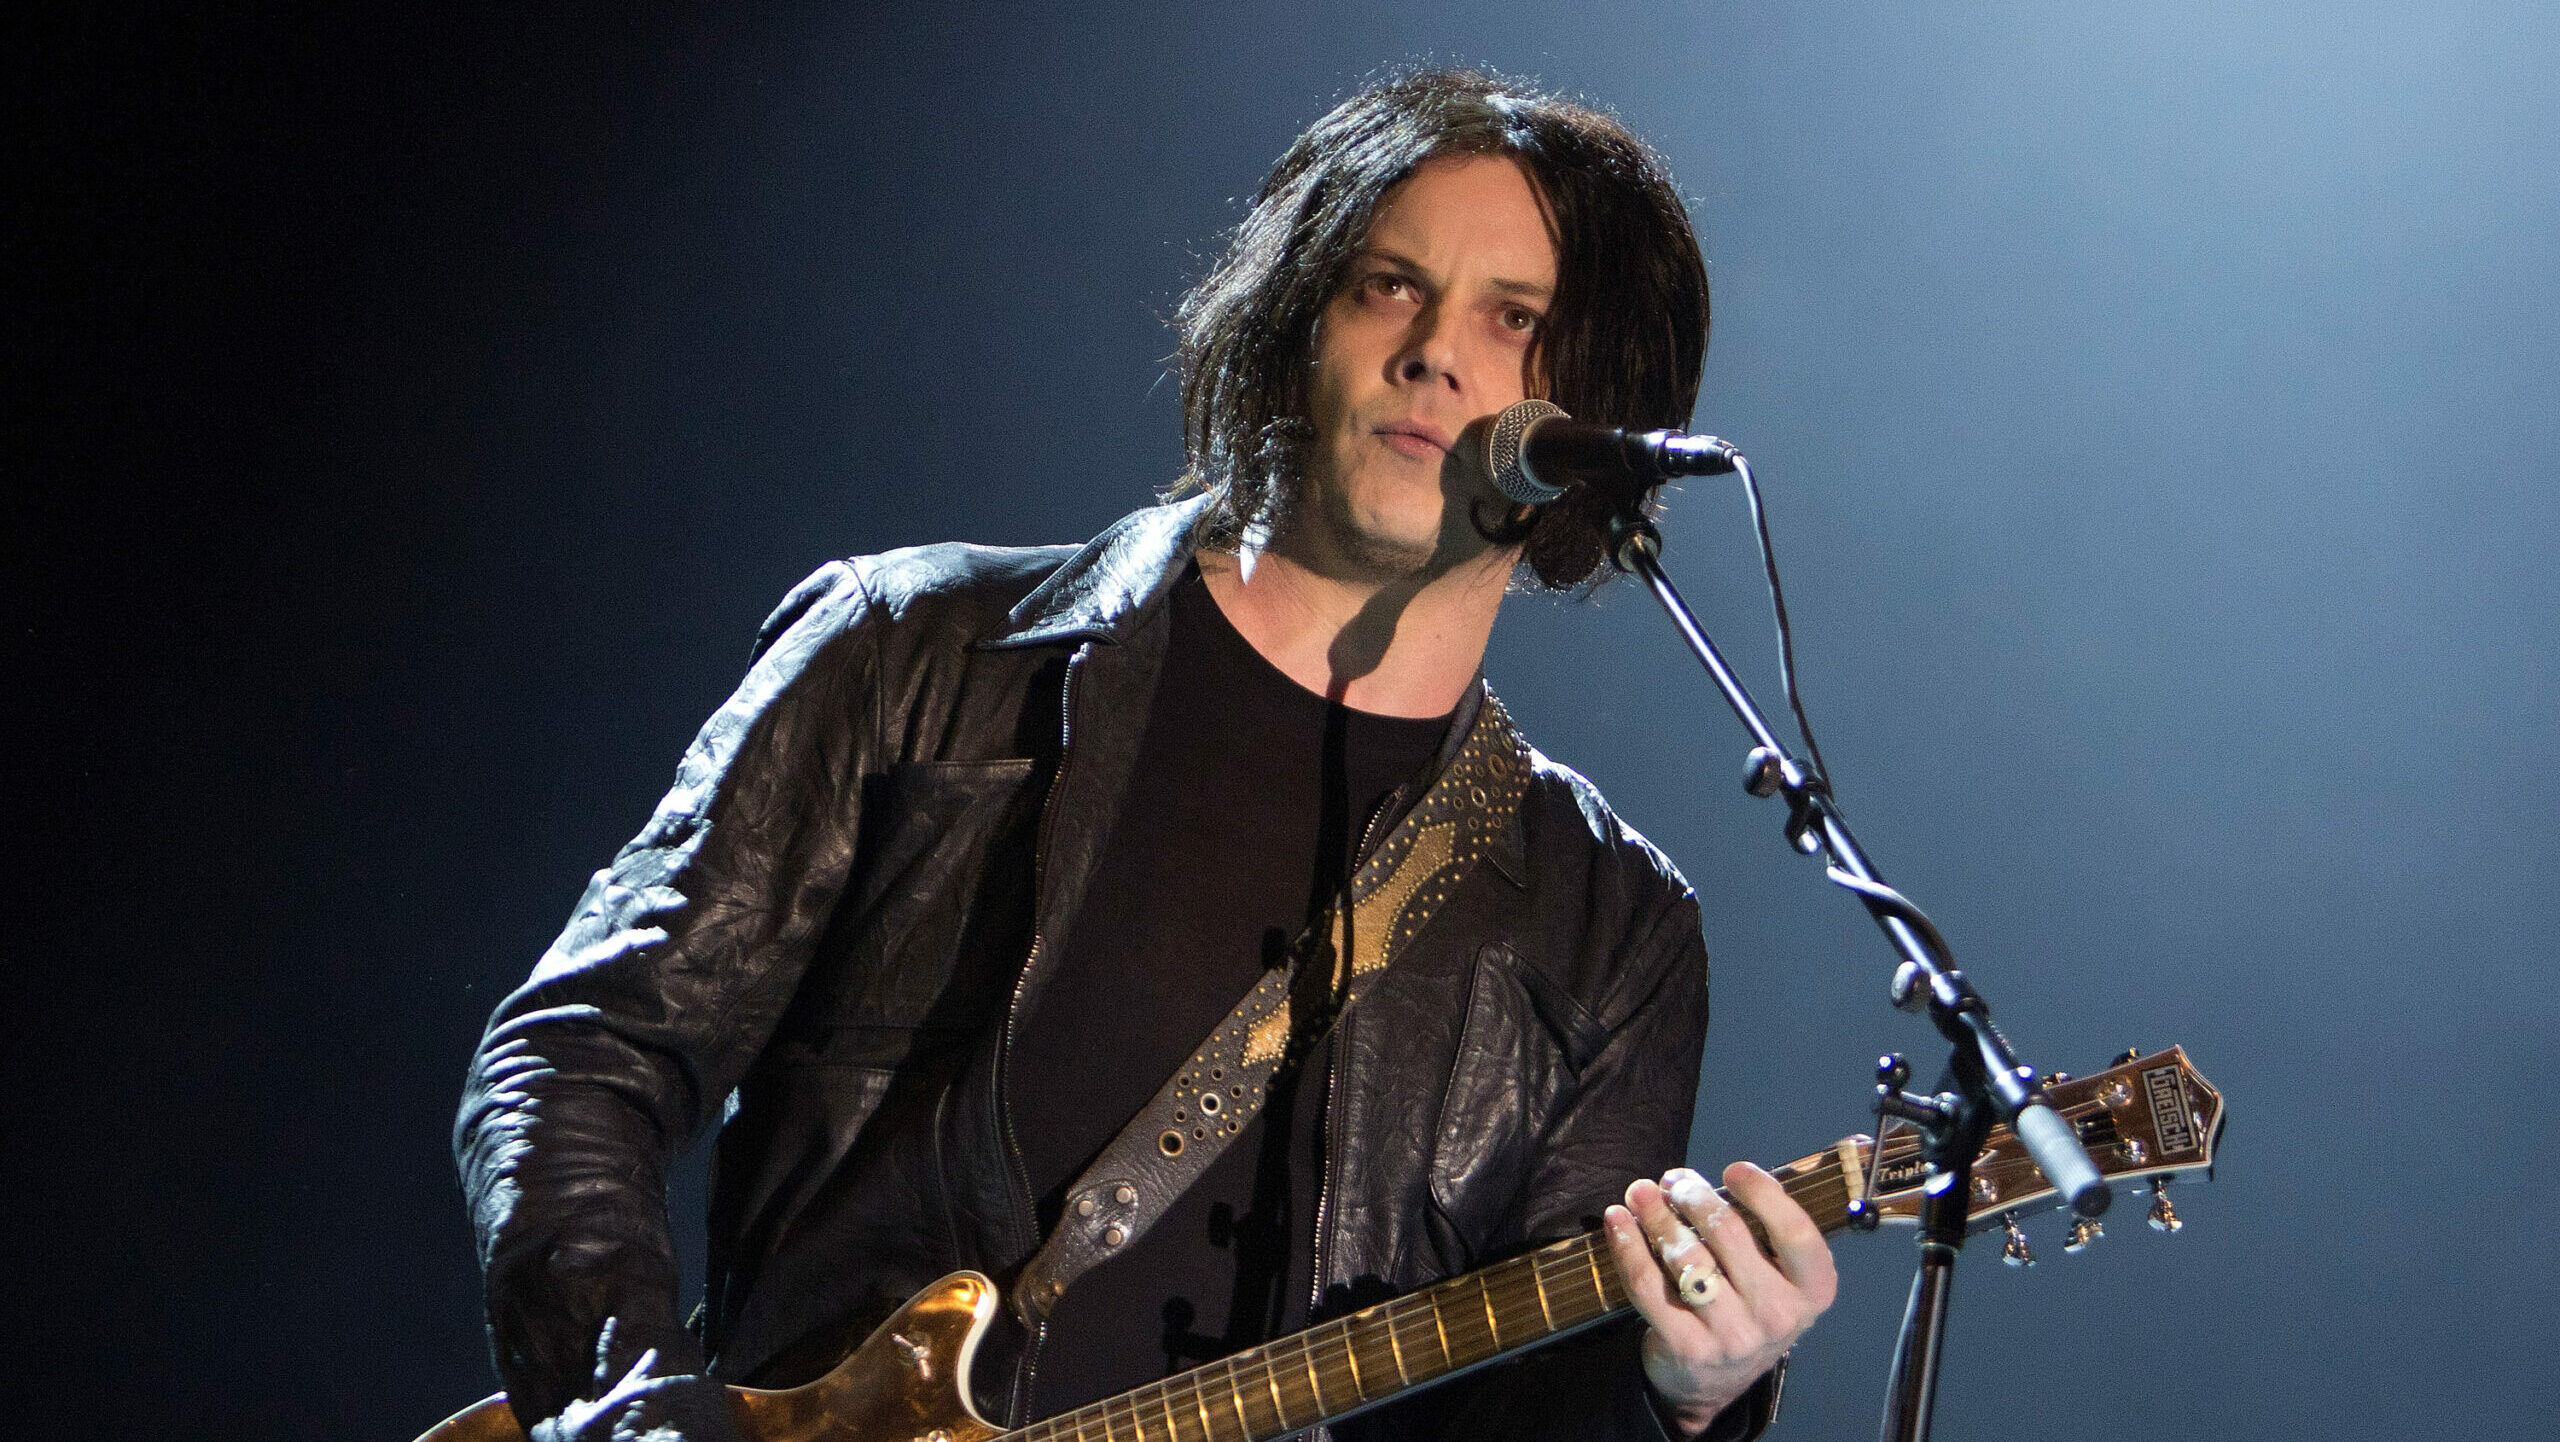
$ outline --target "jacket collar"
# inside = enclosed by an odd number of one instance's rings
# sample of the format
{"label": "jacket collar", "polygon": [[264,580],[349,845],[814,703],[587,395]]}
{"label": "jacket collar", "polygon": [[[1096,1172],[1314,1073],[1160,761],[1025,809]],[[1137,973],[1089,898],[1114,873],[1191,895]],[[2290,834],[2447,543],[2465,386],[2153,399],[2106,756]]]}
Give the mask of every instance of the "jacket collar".
{"label": "jacket collar", "polygon": [[[1085,639],[1122,643],[1179,578],[1195,551],[1206,497],[1150,506],[1126,516],[1081,549],[1013,607],[1002,630],[976,643],[986,649],[1009,649]],[[1460,699],[1450,730],[1427,774],[1395,802],[1399,812],[1442,772],[1474,726],[1488,692],[1480,673]],[[1514,885],[1526,882],[1526,838],[1517,808],[1487,854]]]}
{"label": "jacket collar", "polygon": [[1199,520],[1206,507],[1206,497],[1148,507],[1126,516],[1081,549],[1013,607],[1002,630],[977,643],[986,648],[1013,648],[1088,638],[1120,643],[1177,579],[1194,553]]}

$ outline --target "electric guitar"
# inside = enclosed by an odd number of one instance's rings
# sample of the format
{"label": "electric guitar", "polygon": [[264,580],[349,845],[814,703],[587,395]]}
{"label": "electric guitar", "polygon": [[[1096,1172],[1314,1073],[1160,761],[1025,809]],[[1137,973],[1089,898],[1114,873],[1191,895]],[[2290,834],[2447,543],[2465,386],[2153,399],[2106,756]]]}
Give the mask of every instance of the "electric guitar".
{"label": "electric guitar", "polygon": [[[758,1442],[1265,1442],[1336,1420],[1617,1316],[1632,1306],[1597,1231],[1550,1244],[1137,1389],[1008,1432],[982,1418],[965,1382],[977,1346],[1000,1306],[996,1284],[974,1270],[953,1273],[916,1295],[825,1377],[787,1390],[729,1389],[742,1432]],[[2102,1074],[2048,1083],[2045,1098],[2072,1124],[2103,1176],[2152,1179],[2151,1226],[2169,1232],[2181,1226],[2165,1190],[2171,1177],[2209,1169],[2223,1119],[2222,1097],[2175,1046],[2147,1057],[2127,1054]],[[1904,1129],[1877,1142],[1858,1135],[1773,1171],[1826,1234],[1848,1225],[1851,1201],[1863,1198],[1880,1219],[1917,1224],[1925,1168],[1916,1134]],[[2060,1200],[2011,1131],[1996,1127],[1973,1166],[1968,1216],[1974,1230],[2003,1225],[2009,1262],[2032,1263],[2017,1216]],[[524,1442],[502,1393],[467,1409],[424,1434],[418,1442]],[[2075,1220],[2067,1250],[2079,1251],[2101,1233],[2096,1221]]]}

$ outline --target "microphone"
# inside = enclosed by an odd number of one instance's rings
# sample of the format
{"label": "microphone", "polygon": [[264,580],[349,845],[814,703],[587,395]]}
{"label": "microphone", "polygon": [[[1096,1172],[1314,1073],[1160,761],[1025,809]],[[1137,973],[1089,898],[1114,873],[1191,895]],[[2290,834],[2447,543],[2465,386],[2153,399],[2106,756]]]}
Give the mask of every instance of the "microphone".
{"label": "microphone", "polygon": [[1572,420],[1559,406],[1531,398],[1508,407],[1496,417],[1487,442],[1486,458],[1493,485],[1511,500],[1527,505],[1544,505],[1581,486],[1622,494],[1637,492],[1675,477],[1733,472],[1738,452],[1721,438],[1663,430],[1640,432]]}

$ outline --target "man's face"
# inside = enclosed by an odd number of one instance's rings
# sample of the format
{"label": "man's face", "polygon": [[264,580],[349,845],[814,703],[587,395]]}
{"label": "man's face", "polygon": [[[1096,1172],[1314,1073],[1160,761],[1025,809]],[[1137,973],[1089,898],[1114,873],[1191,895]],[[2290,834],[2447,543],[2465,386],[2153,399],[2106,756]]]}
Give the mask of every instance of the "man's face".
{"label": "man's face", "polygon": [[1465,427],[1526,397],[1534,383],[1529,364],[1556,283],[1557,256],[1542,209],[1523,170],[1507,156],[1445,156],[1426,163],[1384,197],[1343,286],[1323,311],[1315,337],[1307,416],[1315,432],[1299,504],[1289,523],[1289,544],[1317,566],[1383,579],[1407,576],[1482,553],[1486,546],[1470,519],[1477,501],[1499,502],[1476,460],[1448,456]]}

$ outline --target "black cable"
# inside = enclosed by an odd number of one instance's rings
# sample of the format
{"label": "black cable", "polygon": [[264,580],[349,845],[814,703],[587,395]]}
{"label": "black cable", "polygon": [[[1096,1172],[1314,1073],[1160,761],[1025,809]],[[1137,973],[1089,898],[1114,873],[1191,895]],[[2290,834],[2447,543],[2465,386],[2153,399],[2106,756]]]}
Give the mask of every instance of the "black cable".
{"label": "black cable", "polygon": [[1829,790],[1829,773],[1811,729],[1798,689],[1792,646],[1791,628],[1760,490],[1747,460],[1737,453],[1732,456],[1734,468],[1744,484],[1773,607],[1779,646],[1779,659],[1783,689],[1817,779]]}
{"label": "black cable", "polygon": [[1830,881],[1860,897],[1871,909],[1902,920],[1919,934],[1941,965],[1953,966],[1952,949],[1933,921],[1913,903],[1892,887],[1858,877],[1835,864],[1826,867],[1826,876]]}

